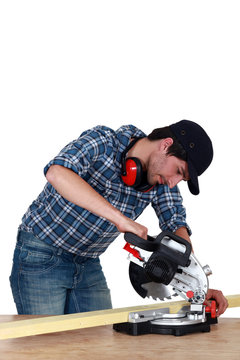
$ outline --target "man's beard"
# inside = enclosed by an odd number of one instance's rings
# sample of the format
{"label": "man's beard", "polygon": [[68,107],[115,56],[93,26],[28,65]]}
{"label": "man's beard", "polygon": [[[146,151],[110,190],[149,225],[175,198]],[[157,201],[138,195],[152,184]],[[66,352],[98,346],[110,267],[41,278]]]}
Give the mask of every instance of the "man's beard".
{"label": "man's beard", "polygon": [[165,165],[167,156],[164,154],[160,156],[158,156],[157,160],[151,159],[150,160],[148,165],[147,176],[147,180],[150,185],[154,185],[159,181],[154,178],[157,176],[161,176],[161,178],[165,185],[166,181],[165,178],[161,174],[161,170]]}

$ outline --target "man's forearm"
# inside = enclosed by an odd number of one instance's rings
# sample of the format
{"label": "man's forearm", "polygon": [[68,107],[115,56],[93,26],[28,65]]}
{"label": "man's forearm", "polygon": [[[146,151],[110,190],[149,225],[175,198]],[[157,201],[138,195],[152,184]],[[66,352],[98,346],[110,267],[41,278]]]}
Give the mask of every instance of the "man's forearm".
{"label": "man's forearm", "polygon": [[99,194],[86,182],[82,178],[76,174],[71,170],[58,165],[52,165],[49,169],[46,175],[46,178],[57,191],[59,194],[69,201],[100,216],[104,217],[110,221],[113,222],[121,216],[121,213],[114,207],[104,198]]}
{"label": "man's forearm", "polygon": [[58,165],[52,165],[47,172],[46,177],[49,183],[56,189],[59,194],[69,201],[97,215],[105,218],[115,225],[120,232],[133,232],[142,237],[146,238],[147,234],[147,229],[143,226],[126,217],[116,208],[97,192],[85,181],[78,175],[71,170]]}

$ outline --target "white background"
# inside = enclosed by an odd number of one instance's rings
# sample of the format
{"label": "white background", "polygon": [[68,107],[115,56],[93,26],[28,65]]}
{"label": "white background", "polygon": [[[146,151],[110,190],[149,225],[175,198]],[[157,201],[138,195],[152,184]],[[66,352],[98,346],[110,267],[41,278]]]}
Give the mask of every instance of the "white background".
{"label": "white background", "polygon": [[[227,295],[240,293],[239,276],[239,203],[239,173],[240,66],[239,39],[240,29],[238,1],[185,0],[169,1],[113,1],[50,1],[0,1],[0,55],[1,177],[1,206],[0,267],[1,285],[0,314],[15,314],[16,310],[13,302],[8,279],[11,270],[13,249],[15,245],[17,228],[26,209],[41,191],[45,183],[43,167],[63,146],[80,135],[85,129],[101,124],[116,129],[122,125],[132,123],[148,134],[153,129],[184,119],[196,121],[206,129],[213,141],[215,153],[214,161],[207,172],[200,178],[200,195],[196,197],[190,194],[185,183],[180,185],[187,212],[187,220],[193,231],[192,240],[196,256],[203,265],[209,264],[214,274],[210,278],[210,286],[221,290]],[[125,243],[121,235],[101,258],[111,291],[114,308],[149,303],[136,294],[129,283],[127,254],[122,248]],[[150,236],[160,233],[157,219],[150,206],[138,220],[148,227]],[[239,308],[226,310],[225,316],[240,316]]]}

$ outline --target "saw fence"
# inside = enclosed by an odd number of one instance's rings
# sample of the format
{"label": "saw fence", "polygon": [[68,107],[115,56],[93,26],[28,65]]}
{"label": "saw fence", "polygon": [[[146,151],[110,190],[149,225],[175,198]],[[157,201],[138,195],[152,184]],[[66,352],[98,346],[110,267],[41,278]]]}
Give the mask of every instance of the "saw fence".
{"label": "saw fence", "polygon": [[[130,311],[131,312],[160,309],[168,308],[170,313],[176,313],[184,306],[189,305],[189,303],[184,301],[176,301],[174,302],[169,302],[159,303],[151,305],[132,307],[105,310],[57,316],[49,316],[31,319],[8,322],[0,324],[0,340],[4,339],[17,338],[36,335],[86,328],[127,322]],[[229,308],[234,307],[240,307],[240,294],[236,295],[232,295],[226,296],[229,303]]]}

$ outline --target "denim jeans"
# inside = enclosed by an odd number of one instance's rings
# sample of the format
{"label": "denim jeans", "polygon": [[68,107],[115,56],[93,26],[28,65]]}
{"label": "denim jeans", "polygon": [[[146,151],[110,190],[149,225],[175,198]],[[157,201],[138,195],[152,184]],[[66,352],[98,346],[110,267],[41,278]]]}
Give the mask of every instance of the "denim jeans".
{"label": "denim jeans", "polygon": [[102,269],[99,258],[88,258],[75,255],[56,247],[49,245],[38,239],[33,234],[23,231],[19,231],[16,246],[14,253],[13,264],[10,280],[12,291],[18,314],[42,314],[55,315],[89,311],[112,308],[110,293]]}

